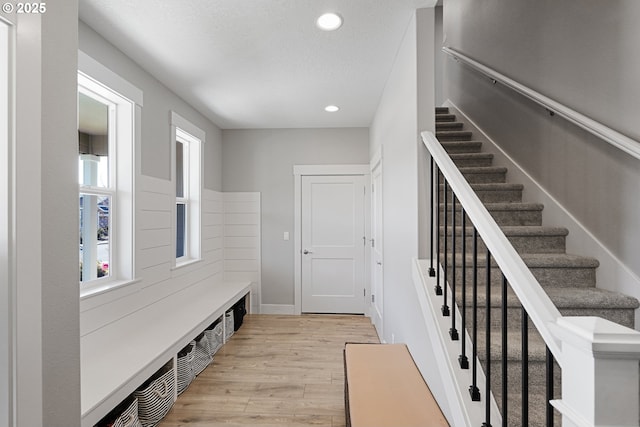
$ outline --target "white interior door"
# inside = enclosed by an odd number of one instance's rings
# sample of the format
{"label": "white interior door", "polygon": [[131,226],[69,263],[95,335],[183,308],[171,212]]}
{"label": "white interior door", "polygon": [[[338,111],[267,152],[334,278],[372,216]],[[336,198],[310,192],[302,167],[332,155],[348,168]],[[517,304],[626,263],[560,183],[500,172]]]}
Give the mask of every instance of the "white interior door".
{"label": "white interior door", "polygon": [[377,331],[379,336],[383,336],[383,303],[384,299],[383,282],[383,202],[382,169],[382,163],[378,162],[373,168],[371,178],[371,202],[372,206],[371,213],[372,217],[371,226],[371,302],[372,308],[371,313],[372,321]]}
{"label": "white interior door", "polygon": [[301,236],[302,250],[301,260],[302,298],[302,312],[327,313],[364,313],[365,267],[365,223],[364,194],[365,190],[364,175],[349,175],[347,176],[302,176]]}

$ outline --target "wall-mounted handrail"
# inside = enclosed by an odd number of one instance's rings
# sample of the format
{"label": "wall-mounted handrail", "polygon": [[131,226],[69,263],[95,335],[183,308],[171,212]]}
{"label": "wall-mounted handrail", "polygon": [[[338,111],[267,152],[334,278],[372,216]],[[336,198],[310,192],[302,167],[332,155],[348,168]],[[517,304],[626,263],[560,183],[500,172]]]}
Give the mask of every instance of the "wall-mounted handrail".
{"label": "wall-mounted handrail", "polygon": [[449,47],[443,47],[442,51],[493,80],[515,91],[565,119],[636,158],[640,160],[640,142],[635,140],[560,103],[484,65]]}
{"label": "wall-mounted handrail", "polygon": [[512,288],[550,350],[558,362],[562,367],[561,347],[551,328],[562,315],[550,299],[486,208],[432,132],[426,131],[421,133],[423,142],[453,191],[462,207],[471,221]]}

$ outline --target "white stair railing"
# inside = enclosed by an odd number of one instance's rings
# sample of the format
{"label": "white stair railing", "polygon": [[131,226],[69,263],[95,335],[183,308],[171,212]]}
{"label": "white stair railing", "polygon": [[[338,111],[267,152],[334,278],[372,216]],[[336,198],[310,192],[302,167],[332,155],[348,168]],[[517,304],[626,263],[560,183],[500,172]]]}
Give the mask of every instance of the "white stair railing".
{"label": "white stair railing", "polygon": [[[431,132],[422,132],[422,139],[435,164],[453,193],[483,242],[549,349],[562,369],[562,399],[550,402],[562,414],[563,427],[610,426],[638,426],[640,417],[639,388],[640,333],[598,317],[564,317],[560,313],[449,156],[443,147]],[[437,335],[443,340],[447,340],[450,331],[443,331],[438,321],[430,322],[431,316],[424,316],[432,337]],[[433,306],[433,289],[425,289],[417,294],[422,307],[431,310]],[[469,405],[465,390],[449,394],[448,398],[458,400],[453,407]],[[426,286],[426,274],[420,270],[414,277],[418,286]],[[450,365],[438,367],[442,372],[450,372]],[[442,348],[451,348],[451,342],[442,342]],[[432,211],[435,215],[439,215],[440,206],[436,206]],[[462,343],[469,337],[462,331]],[[452,307],[452,316],[456,317],[456,307]],[[486,412],[493,410],[487,402]],[[442,191],[432,183],[436,191]],[[468,411],[477,412],[477,407]],[[438,264],[438,258],[431,257]],[[466,424],[472,418],[466,417]],[[436,178],[432,172],[431,179]],[[469,384],[459,386],[466,388]]]}

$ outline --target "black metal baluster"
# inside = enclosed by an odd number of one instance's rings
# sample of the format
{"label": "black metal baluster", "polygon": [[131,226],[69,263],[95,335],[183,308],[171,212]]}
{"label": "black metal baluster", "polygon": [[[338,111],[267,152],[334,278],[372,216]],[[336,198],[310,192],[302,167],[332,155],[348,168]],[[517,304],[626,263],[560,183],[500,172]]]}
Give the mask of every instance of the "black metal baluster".
{"label": "black metal baluster", "polygon": [[436,278],[435,295],[442,295],[442,288],[440,282],[440,249],[440,202],[441,198],[440,189],[440,172],[438,167],[436,167],[436,203],[438,211],[436,217],[436,231],[437,229],[436,238],[437,264],[436,265]]}
{"label": "black metal baluster", "polygon": [[550,401],[554,399],[554,359],[553,355],[548,347],[546,347],[546,427],[554,427],[554,411],[553,407],[550,402]]}
{"label": "black metal baluster", "polygon": [[507,338],[507,285],[508,283],[506,278],[503,273],[502,278],[502,324],[501,328],[502,330],[501,336],[502,340],[502,418],[502,426],[507,427],[508,413],[508,392],[507,388],[508,384],[507,347],[508,343]]}
{"label": "black metal baluster", "polygon": [[462,246],[461,250],[462,256],[461,264],[462,272],[461,282],[462,288],[462,301],[461,322],[462,324],[461,329],[462,333],[461,350],[461,354],[458,359],[461,369],[469,369],[469,363],[468,358],[466,355],[466,311],[467,307],[466,300],[466,216],[464,208],[461,208],[462,228]]}
{"label": "black metal baluster", "polygon": [[478,387],[477,386],[477,290],[478,286],[477,279],[477,239],[478,237],[476,229],[474,225],[473,232],[473,252],[472,263],[473,267],[472,290],[472,367],[472,384],[469,390],[472,401],[481,401],[481,395]]}
{"label": "black metal baluster", "polygon": [[[434,160],[431,156],[430,165],[430,180],[431,178],[430,187],[430,202],[431,206],[430,217],[430,261],[429,276],[432,277],[436,276],[435,272],[433,258],[434,260],[434,251],[433,247],[434,235],[434,188],[435,184],[434,177]],[[439,205],[438,210],[439,212]]]}
{"label": "black metal baluster", "polygon": [[456,328],[456,314],[455,310],[456,292],[456,221],[455,217],[456,213],[456,206],[455,208],[456,198],[452,188],[451,194],[452,206],[452,234],[451,232],[452,240],[452,268],[451,291],[451,308],[453,312],[451,316],[451,327],[449,332],[452,340],[459,340],[458,330]]}
{"label": "black metal baluster", "polygon": [[[491,390],[491,310],[491,255],[489,250],[487,248],[486,257],[486,291],[485,314],[485,328],[486,344],[485,348],[486,356],[485,401],[485,417],[486,421],[483,423],[483,427],[491,427],[491,407],[490,403],[491,399],[489,398]],[[524,426],[528,424],[523,424]]]}
{"label": "black metal baluster", "polygon": [[522,425],[527,427],[528,423],[529,402],[528,395],[529,388],[528,369],[528,316],[524,307],[522,307],[521,314],[521,346],[522,368],[521,384],[522,404],[521,408],[522,410]]}
{"label": "black metal baluster", "polygon": [[443,234],[444,238],[444,246],[443,250],[444,254],[444,276],[443,289],[444,303],[441,309],[443,316],[449,316],[450,314],[449,307],[447,303],[448,263],[448,256],[447,252],[448,248],[448,235],[447,231],[448,227],[448,213],[447,182],[445,178],[444,183],[444,230]]}

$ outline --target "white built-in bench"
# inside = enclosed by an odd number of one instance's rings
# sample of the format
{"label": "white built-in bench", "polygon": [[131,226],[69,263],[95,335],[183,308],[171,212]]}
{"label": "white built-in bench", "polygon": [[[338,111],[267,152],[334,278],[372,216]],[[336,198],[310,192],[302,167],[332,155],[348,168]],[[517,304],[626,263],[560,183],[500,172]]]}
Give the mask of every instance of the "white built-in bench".
{"label": "white built-in bench", "polygon": [[369,344],[347,343],[344,350],[345,370],[345,412],[348,427],[448,427],[449,425],[414,362],[405,344]]}
{"label": "white built-in bench", "polygon": [[[178,351],[228,310],[240,299],[248,295],[251,289],[251,282],[234,282],[218,283],[212,286],[204,282],[168,298],[154,303],[95,331],[83,338],[81,346],[81,385],[82,427],[91,427],[126,398],[166,363],[174,358]],[[247,309],[252,305],[247,300]],[[145,331],[132,334],[131,331]]]}

